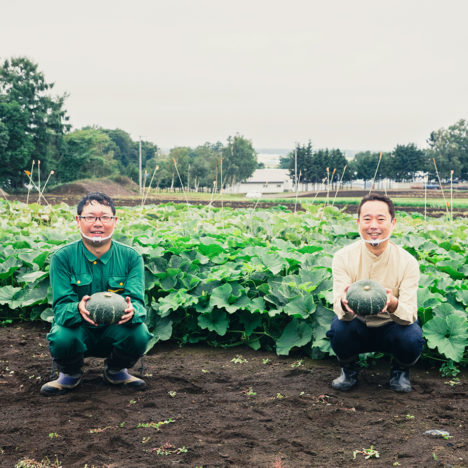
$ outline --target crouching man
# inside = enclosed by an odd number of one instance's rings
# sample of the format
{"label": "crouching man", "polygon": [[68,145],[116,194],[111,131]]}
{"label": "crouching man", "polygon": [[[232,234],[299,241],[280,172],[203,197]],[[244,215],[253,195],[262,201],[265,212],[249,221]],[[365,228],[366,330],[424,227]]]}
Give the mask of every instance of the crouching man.
{"label": "crouching man", "polygon": [[[419,267],[415,258],[406,251],[389,240],[396,222],[394,204],[387,196],[372,194],[362,199],[359,207],[357,224],[361,236],[360,240],[336,252],[332,265],[334,305],[335,317],[327,334],[331,341],[331,346],[337,356],[341,369],[341,375],[332,382],[332,387],[338,390],[347,391],[358,383],[358,361],[360,353],[378,351],[390,353],[393,358],[390,375],[390,388],[397,392],[411,392],[409,369],[419,358],[422,352],[424,342],[421,329],[417,321],[417,293],[419,278]],[[386,305],[377,315],[359,316],[349,306],[346,295],[349,286],[359,280],[373,280],[379,283],[386,289],[387,297]]]}
{"label": "crouching man", "polygon": [[[142,256],[132,248],[112,240],[112,236],[117,220],[115,207],[112,199],[103,193],[90,193],[77,204],[76,222],[82,238],[59,249],[52,257],[50,268],[50,277],[53,295],[53,305],[54,317],[51,329],[47,336],[51,353],[59,372],[58,378],[41,386],[41,394],[48,396],[62,394],[77,387],[81,383],[83,362],[85,354],[106,358],[103,376],[107,383],[142,390],[146,384],[144,380],[131,375],[128,371],[144,353],[151,335],[145,325],[146,311],[144,303],[144,268]],[[111,325],[98,325],[91,318],[86,306],[88,300],[93,293],[110,291],[120,294],[126,299],[127,307],[120,321]]]}

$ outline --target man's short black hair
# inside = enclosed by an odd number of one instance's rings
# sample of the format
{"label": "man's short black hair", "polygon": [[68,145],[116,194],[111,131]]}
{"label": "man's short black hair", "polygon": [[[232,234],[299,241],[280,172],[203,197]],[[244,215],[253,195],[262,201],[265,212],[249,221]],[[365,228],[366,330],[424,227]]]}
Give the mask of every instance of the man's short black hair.
{"label": "man's short black hair", "polygon": [[376,193],[373,193],[363,197],[358,208],[358,218],[360,217],[361,209],[364,203],[371,201],[380,201],[386,203],[388,207],[390,215],[392,220],[395,218],[395,208],[393,203],[391,199],[387,196]]}
{"label": "man's short black hair", "polygon": [[80,201],[77,206],[77,215],[81,215],[84,207],[88,205],[93,201],[94,201],[102,205],[109,206],[111,209],[114,216],[116,213],[116,211],[114,203],[112,199],[107,195],[103,193],[99,192],[95,192],[93,193],[89,193],[84,197]]}

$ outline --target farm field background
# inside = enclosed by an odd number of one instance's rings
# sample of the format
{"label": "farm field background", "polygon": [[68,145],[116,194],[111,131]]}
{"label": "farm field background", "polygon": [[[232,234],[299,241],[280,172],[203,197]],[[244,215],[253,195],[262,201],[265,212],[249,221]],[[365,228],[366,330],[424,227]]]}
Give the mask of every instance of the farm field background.
{"label": "farm field background", "polygon": [[[216,208],[179,204],[120,207],[116,239],[136,247],[145,257],[150,327],[156,335],[145,361],[149,390],[137,395],[106,387],[100,380],[102,361],[89,360],[83,385],[75,392],[52,401],[37,394],[41,385],[48,377],[50,361],[45,338],[48,326],[40,317],[50,318],[50,292],[48,284],[48,265],[51,254],[63,244],[79,238],[73,220],[74,208],[63,204],[52,207],[1,201],[0,307],[2,312],[1,345],[6,351],[2,359],[0,383],[8,397],[2,408],[1,431],[6,435],[0,453],[0,461],[10,467],[21,459],[49,460],[49,466],[104,466],[120,460],[116,466],[220,466],[331,466],[363,466],[369,463],[359,451],[374,446],[381,455],[374,465],[430,466],[437,458],[441,463],[463,466],[466,461],[466,447],[463,437],[466,406],[467,285],[467,218],[424,218],[419,214],[399,213],[394,240],[418,258],[422,272],[419,313],[427,343],[424,357],[413,373],[413,392],[403,397],[388,390],[388,358],[370,354],[364,362],[360,387],[347,395],[332,390],[329,384],[339,371],[324,335],[333,315],[330,310],[331,292],[330,265],[334,251],[358,237],[354,217],[334,208],[313,204],[296,213],[284,206],[266,210],[254,206],[246,209]],[[451,439],[436,439],[424,435],[426,429],[447,429]],[[362,427],[373,427],[368,435],[362,435]]]}

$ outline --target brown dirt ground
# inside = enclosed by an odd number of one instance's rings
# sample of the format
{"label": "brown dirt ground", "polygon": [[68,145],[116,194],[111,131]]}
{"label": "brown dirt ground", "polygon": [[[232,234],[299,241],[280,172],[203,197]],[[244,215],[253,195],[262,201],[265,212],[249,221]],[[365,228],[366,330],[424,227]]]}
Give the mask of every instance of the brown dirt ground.
{"label": "brown dirt ground", "polygon": [[[98,179],[94,180],[84,180],[62,185],[45,194],[46,201],[52,205],[62,203],[74,206],[87,193],[99,191],[110,195],[117,206],[133,206],[141,204],[141,200],[138,194],[138,186],[129,179],[122,180],[122,183],[106,179]],[[191,197],[189,192],[187,196],[190,204],[205,205],[211,204],[216,207],[245,208],[243,209],[260,208],[266,209],[276,207],[279,203],[269,200],[273,197],[267,194],[259,201],[255,200],[217,200],[213,202]],[[158,204],[170,202],[186,204],[186,200],[178,196],[173,196],[169,193],[153,194],[147,198],[146,204]],[[424,190],[413,189],[411,190],[389,190],[387,194],[391,197],[424,198]],[[348,190],[339,192],[337,198],[344,197],[362,197],[368,194],[368,190]],[[438,217],[446,216],[446,209],[427,207],[426,212],[427,216]],[[317,192],[299,193],[297,205],[293,208],[297,211],[304,211],[299,199],[306,197],[314,197]],[[395,206],[400,211],[425,213],[424,207],[405,207]],[[8,199],[26,202],[27,194],[8,194]],[[427,194],[428,198],[441,198],[441,192],[437,190],[428,190]],[[454,217],[467,217],[466,210],[456,209],[452,212]],[[467,191],[455,191],[453,194],[454,198],[466,198]],[[355,214],[356,206],[344,206],[344,212]],[[289,193],[283,193],[280,198],[296,199],[296,195]],[[29,202],[37,202],[37,193],[32,193],[29,198]],[[322,197],[326,196],[327,192],[318,192],[318,196]],[[384,193],[383,191],[375,190],[375,192]]]}
{"label": "brown dirt ground", "polygon": [[[45,336],[50,325],[42,323],[18,323],[0,329],[0,397],[0,467],[14,467],[20,460],[39,462],[50,462],[39,466],[88,467],[269,467],[273,468],[374,466],[431,467],[468,467],[466,420],[468,375],[465,370],[457,382],[440,376],[437,370],[422,363],[412,373],[413,392],[406,394],[396,394],[387,387],[388,363],[380,361],[374,366],[363,370],[358,388],[344,394],[331,389],[330,382],[339,372],[335,360],[315,361],[302,356],[278,357],[271,353],[243,348],[216,349],[200,346],[180,347],[170,343],[159,344],[145,357],[147,390],[135,393],[106,385],[101,378],[102,359],[87,359],[83,383],[72,392],[56,397],[42,397],[39,392],[40,386],[49,379],[50,359]],[[372,447],[379,452],[380,458],[365,459],[364,454],[354,452]],[[431,428],[450,432],[449,439],[424,435]],[[141,424],[170,421],[158,427],[136,427]],[[247,362],[237,363],[231,361],[239,356]],[[158,454],[158,449],[168,451],[167,455]]]}

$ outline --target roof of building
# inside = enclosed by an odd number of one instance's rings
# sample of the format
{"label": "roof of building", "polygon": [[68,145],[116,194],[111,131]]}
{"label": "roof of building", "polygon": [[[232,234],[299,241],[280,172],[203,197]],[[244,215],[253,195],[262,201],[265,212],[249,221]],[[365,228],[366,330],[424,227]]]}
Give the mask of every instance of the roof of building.
{"label": "roof of building", "polygon": [[265,169],[259,169],[255,170],[254,174],[245,182],[250,183],[282,183],[287,182],[291,179],[290,177],[289,170],[285,169],[271,168]]}

